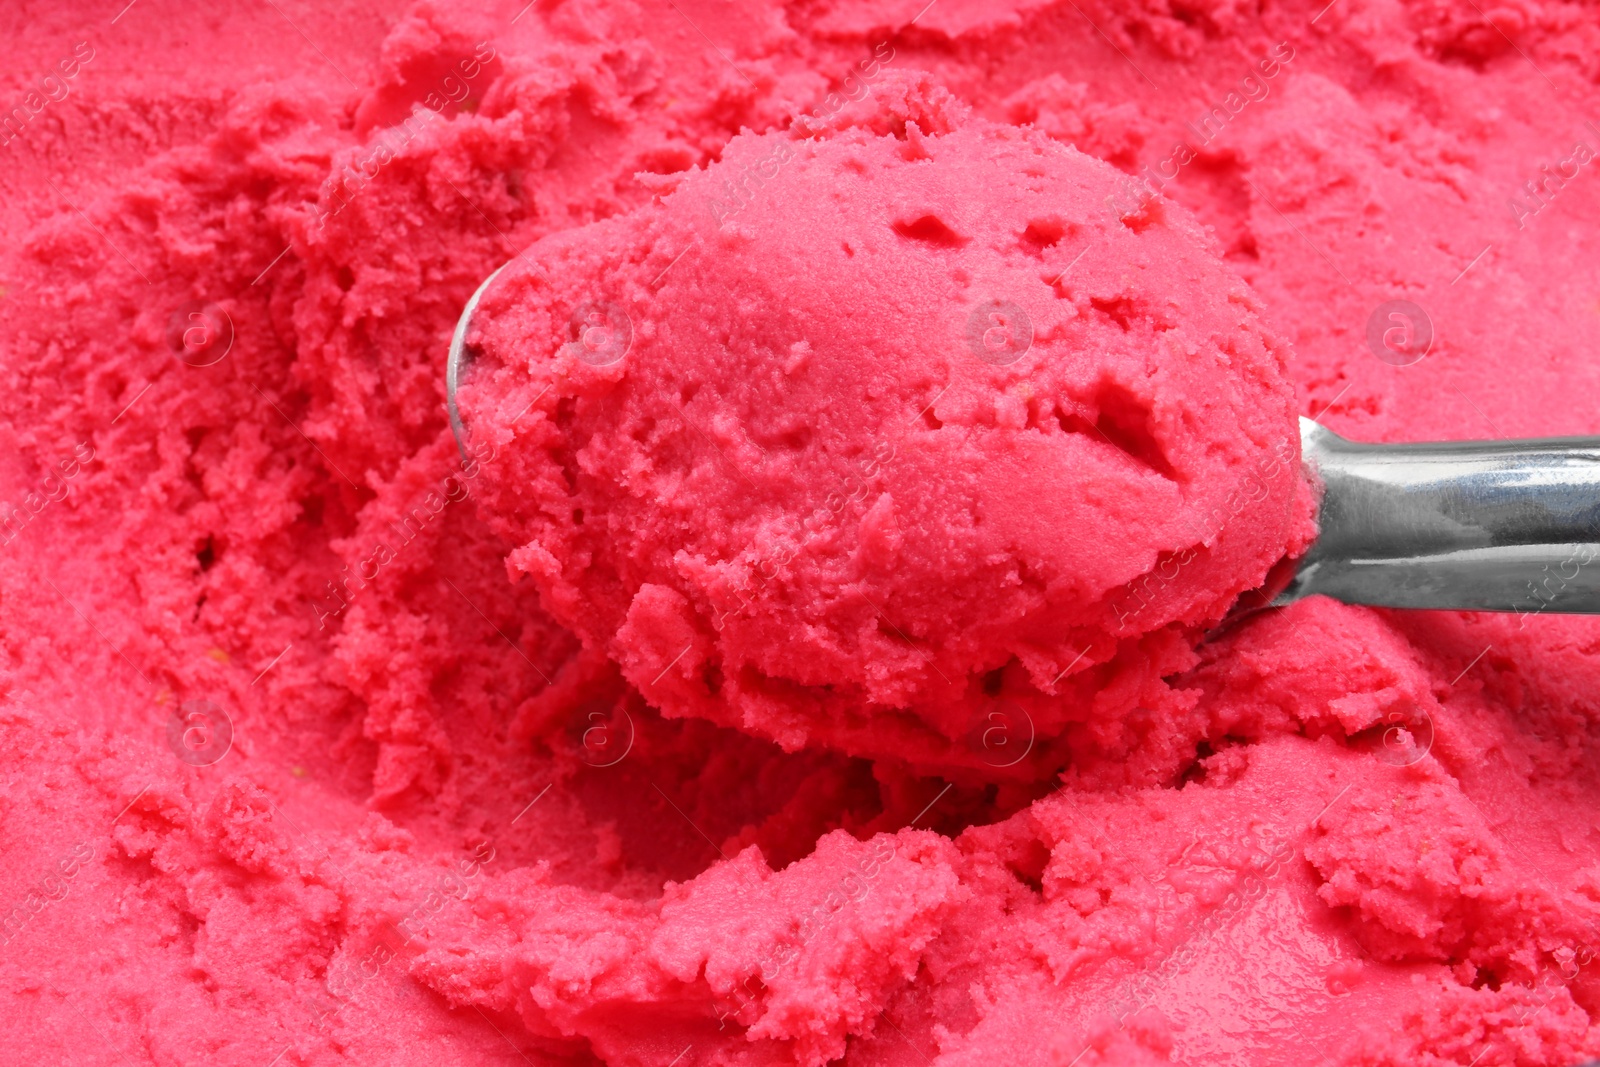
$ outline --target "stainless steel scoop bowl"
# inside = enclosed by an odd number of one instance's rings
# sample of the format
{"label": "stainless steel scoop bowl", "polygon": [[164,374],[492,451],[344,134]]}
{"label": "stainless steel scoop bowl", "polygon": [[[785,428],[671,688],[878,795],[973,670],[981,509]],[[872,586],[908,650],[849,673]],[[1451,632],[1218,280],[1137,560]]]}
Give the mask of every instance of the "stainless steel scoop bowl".
{"label": "stainless steel scoop bowl", "polygon": [[466,343],[471,321],[482,298],[496,278],[511,263],[507,262],[495,270],[483,281],[468,300],[453,332],[448,351],[446,371],[447,408],[451,429],[464,459],[468,458],[467,447],[468,435],[458,407],[457,394],[462,375],[473,356]]}

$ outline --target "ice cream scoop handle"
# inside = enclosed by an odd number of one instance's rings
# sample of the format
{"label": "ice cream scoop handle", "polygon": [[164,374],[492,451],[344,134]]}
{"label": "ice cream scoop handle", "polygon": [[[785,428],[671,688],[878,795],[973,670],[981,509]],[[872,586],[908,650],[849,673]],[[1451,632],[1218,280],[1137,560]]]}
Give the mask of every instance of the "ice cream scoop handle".
{"label": "ice cream scoop handle", "polygon": [[1308,472],[1322,487],[1318,537],[1277,602],[1320,593],[1348,603],[1407,608],[1600,614],[1600,437],[1586,437],[1384,445],[1352,442],[1307,419],[1301,419],[1302,454]]}

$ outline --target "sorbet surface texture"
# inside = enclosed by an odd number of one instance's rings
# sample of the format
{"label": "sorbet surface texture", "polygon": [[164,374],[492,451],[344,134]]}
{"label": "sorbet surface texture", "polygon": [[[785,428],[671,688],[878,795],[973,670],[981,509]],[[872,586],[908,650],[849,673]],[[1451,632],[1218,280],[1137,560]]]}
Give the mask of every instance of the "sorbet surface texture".
{"label": "sorbet surface texture", "polygon": [[1281,373],[1289,350],[1260,324],[1258,303],[1186,210],[1155,196],[1116,212],[1120,173],[1037,132],[968,118],[944,91],[888,70],[876,90],[899,104],[887,134],[839,119],[819,132],[735,137],[717,164],[688,178],[658,206],[542,239],[499,274],[480,304],[469,341],[481,353],[463,376],[469,447],[494,448],[482,498],[558,621],[613,659],[654,705],[766,736],[793,750],[818,739],[856,755],[993,767],[1010,762],[980,743],[996,690],[1034,725],[1034,744],[1013,773],[1045,774],[1066,721],[1123,712],[1091,698],[1104,684],[1067,681],[1121,655],[1150,671],[1138,639],[1215,621],[1309,532],[1310,495],[1300,483],[1293,393]]}
{"label": "sorbet surface texture", "polygon": [[[1313,502],[1296,475],[1295,417],[1373,442],[1600,433],[1600,177],[1600,16],[1582,3],[1125,4],[1097,0],[483,3],[184,4],[12,5],[0,99],[0,831],[0,1063],[638,1067],[1194,1064],[1576,1065],[1600,1054],[1599,623],[1526,603],[1505,614],[1389,613],[1316,600],[1211,626],[1309,533]],[[508,261],[490,295],[463,401],[474,448],[464,461],[445,419],[444,354],[463,303]],[[1380,341],[1424,320],[1372,318],[1389,301],[1415,304],[1433,335],[1415,362]]]}

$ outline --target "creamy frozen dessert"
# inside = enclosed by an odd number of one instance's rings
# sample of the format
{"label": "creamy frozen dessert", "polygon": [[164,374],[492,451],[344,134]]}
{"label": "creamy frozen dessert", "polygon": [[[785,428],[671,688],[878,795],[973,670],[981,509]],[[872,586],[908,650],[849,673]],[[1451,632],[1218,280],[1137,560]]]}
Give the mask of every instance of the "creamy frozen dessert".
{"label": "creamy frozen dessert", "polygon": [[[551,235],[521,254],[485,294],[467,341],[482,352],[458,398],[475,447],[494,448],[481,505],[501,514],[512,567],[532,575],[550,612],[667,714],[696,714],[797,749],[821,740],[855,755],[1010,767],[1033,778],[1066,760],[1053,742],[1072,721],[1122,713],[1159,688],[1173,638],[1214,622],[1279,559],[1302,546],[1310,526],[1285,345],[1261,323],[1259,299],[1215,255],[1189,212],[1154,194],[1118,206],[1119,172],[1035,130],[977,120],[930,79],[885,71],[871,99],[784,132],[734,137],[716,164],[688,176],[655,207]],[[1032,749],[1001,755],[979,743],[998,701],[1032,722]],[[1121,700],[1094,699],[1113,676]]]}
{"label": "creamy frozen dessert", "polygon": [[[197,12],[145,1],[12,10],[0,94],[0,358],[6,371],[0,456],[0,1062],[157,1065],[891,1065],[1298,1064],[1577,1065],[1600,1053],[1597,623],[1530,608],[1494,615],[1383,612],[1316,599],[1212,625],[1313,529],[1293,443],[1297,415],[1372,441],[1595,433],[1600,348],[1595,13],[1578,5],[1117,6],[1078,2],[759,3],[259,4]],[[465,453],[446,421],[444,355],[468,296],[507,262],[485,297],[464,388]]]}

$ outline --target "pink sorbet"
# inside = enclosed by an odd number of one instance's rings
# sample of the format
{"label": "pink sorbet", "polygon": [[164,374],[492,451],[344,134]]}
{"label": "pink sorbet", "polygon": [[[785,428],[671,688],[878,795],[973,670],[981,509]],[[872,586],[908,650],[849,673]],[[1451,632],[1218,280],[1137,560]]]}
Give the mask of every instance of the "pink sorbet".
{"label": "pink sorbet", "polygon": [[[1600,418],[1600,12],[1576,0],[1116,4],[1106,0],[338,0],[221,4],[64,0],[0,10],[0,370],[0,1063],[132,1067],[1145,1067],[1577,1067],[1600,1052],[1600,622],[1577,616],[1376,611],[1317,599],[1212,625],[1315,530],[1295,451],[1296,415],[1371,442],[1598,433]],[[463,399],[472,449],[463,458],[446,419],[445,355],[462,306],[506,262],[488,295]],[[1414,303],[1434,334],[1425,358],[1402,366],[1367,338],[1375,309]]]}
{"label": "pink sorbet", "polygon": [[[624,676],[668,715],[696,714],[796,749],[820,741],[856,755],[1047,773],[1065,760],[1057,740],[1069,723],[1125,713],[1170,659],[1162,650],[1218,621],[1235,598],[1308,538],[1310,496],[1298,474],[1298,434],[1285,345],[1262,324],[1260,300],[1219,259],[1190,213],[1153,193],[1122,205],[1119,172],[1037,131],[973,119],[943,89],[893,70],[882,73],[865,121],[798,122],[791,132],[734,137],[716,165],[690,175],[655,206],[543,238],[500,273],[480,305],[468,341],[495,364],[468,370],[468,383],[488,379],[493,398],[461,397],[473,447],[495,450],[483,497],[555,619],[618,663]],[[1012,713],[1032,723],[1010,752],[984,743],[989,715]],[[1095,700],[1111,673],[1128,679],[1122,702]]]}

